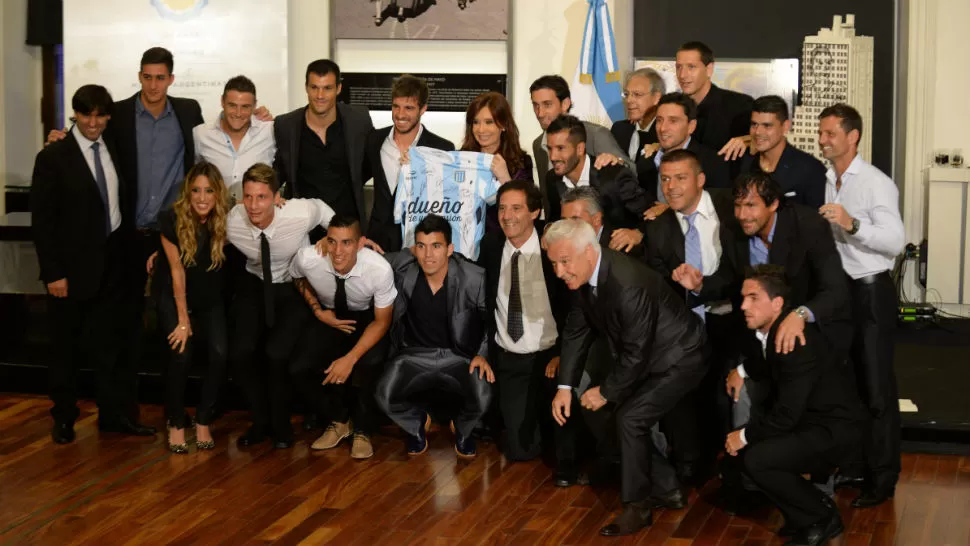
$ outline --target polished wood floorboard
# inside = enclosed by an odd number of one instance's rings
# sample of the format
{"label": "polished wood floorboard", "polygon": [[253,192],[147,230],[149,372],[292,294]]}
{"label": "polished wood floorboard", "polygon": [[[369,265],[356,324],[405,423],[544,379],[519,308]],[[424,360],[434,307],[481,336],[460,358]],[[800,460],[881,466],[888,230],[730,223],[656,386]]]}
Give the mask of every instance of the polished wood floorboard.
{"label": "polished wood floorboard", "polygon": [[[409,461],[401,437],[389,431],[374,438],[375,456],[367,461],[352,461],[346,443],[329,452],[312,452],[308,446],[315,436],[303,433],[294,449],[275,451],[267,444],[249,450],[237,450],[233,441],[246,428],[245,413],[231,413],[214,426],[217,450],[180,456],[167,452],[162,433],[151,439],[98,433],[93,403],[82,403],[75,444],[56,447],[50,440],[49,402],[43,397],[0,395],[0,543],[37,545],[208,544],[354,545],[597,544],[704,546],[781,545],[774,532],[782,524],[778,513],[769,510],[753,518],[729,517],[693,493],[687,510],[656,512],[653,526],[637,535],[614,540],[599,537],[597,531],[619,507],[616,491],[586,487],[556,488],[550,482],[552,470],[539,462],[509,464],[491,444],[480,446],[480,454],[472,463],[457,462],[448,430],[432,430],[429,452]],[[846,546],[923,545],[970,545],[970,457],[906,454],[895,501],[863,511],[849,507],[852,491],[841,491],[838,500],[847,530],[837,542]],[[160,406],[146,406],[142,411],[145,422],[162,423]]]}

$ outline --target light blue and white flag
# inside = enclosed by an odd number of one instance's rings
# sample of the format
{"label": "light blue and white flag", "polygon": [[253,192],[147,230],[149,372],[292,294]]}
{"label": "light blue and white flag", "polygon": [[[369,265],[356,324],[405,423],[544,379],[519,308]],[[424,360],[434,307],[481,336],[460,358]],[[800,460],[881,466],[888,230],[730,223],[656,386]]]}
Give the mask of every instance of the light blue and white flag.
{"label": "light blue and white flag", "polygon": [[572,113],[581,119],[610,127],[614,121],[625,119],[625,113],[621,94],[620,71],[616,53],[615,42],[609,10],[605,0],[587,0],[589,7],[585,25],[578,68],[570,91],[573,107]]}

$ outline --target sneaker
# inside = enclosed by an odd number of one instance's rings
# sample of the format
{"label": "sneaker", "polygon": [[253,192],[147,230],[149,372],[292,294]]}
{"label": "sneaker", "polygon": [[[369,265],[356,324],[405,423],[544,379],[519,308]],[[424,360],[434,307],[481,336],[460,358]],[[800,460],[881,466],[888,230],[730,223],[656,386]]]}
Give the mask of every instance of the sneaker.
{"label": "sneaker", "polygon": [[361,432],[354,432],[351,450],[351,457],[355,459],[366,459],[372,457],[374,454],[373,446],[368,435]]}
{"label": "sneaker", "polygon": [[346,423],[339,423],[333,422],[328,426],[326,430],[310,447],[315,450],[322,450],[331,449],[337,446],[343,439],[348,438],[352,433],[352,429],[349,421]]}
{"label": "sneaker", "polygon": [[422,454],[427,450],[428,446],[427,437],[427,433],[430,428],[431,421],[429,416],[426,415],[424,427],[419,428],[417,436],[408,436],[407,443],[407,454],[410,456],[414,456]]}

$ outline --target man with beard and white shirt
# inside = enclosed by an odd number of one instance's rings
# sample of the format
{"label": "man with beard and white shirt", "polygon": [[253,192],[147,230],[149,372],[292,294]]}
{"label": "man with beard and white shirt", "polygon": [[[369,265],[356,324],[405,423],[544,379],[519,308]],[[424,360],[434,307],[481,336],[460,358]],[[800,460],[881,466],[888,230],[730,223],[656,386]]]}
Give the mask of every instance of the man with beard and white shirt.
{"label": "man with beard and white shirt", "polygon": [[367,138],[363,180],[373,177],[373,204],[367,232],[370,238],[388,252],[400,251],[402,247],[401,229],[394,222],[393,214],[394,201],[401,165],[408,162],[408,151],[415,146],[423,146],[450,152],[455,150],[454,144],[426,129],[420,121],[427,109],[430,91],[425,80],[408,74],[403,74],[395,80],[391,88],[391,99],[392,125],[371,131]]}

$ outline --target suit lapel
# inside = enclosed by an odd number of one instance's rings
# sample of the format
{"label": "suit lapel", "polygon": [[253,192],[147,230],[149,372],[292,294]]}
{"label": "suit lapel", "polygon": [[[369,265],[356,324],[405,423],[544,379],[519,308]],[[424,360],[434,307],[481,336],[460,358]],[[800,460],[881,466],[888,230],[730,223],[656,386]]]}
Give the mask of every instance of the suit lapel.
{"label": "suit lapel", "polygon": [[291,144],[289,152],[289,162],[287,175],[290,182],[290,190],[293,196],[297,196],[296,189],[296,181],[298,168],[300,143],[302,132],[302,127],[305,122],[306,107],[304,107],[296,117],[290,131]]}
{"label": "suit lapel", "polygon": [[663,220],[666,224],[667,230],[669,234],[667,238],[673,252],[677,259],[677,266],[686,262],[685,253],[685,247],[686,241],[677,217],[673,210],[669,210],[663,214],[659,220]]}
{"label": "suit lapel", "polygon": [[[450,318],[456,317],[456,309],[458,301],[459,269],[457,260],[453,258],[449,258],[449,263],[447,275],[447,304]],[[452,329],[457,325],[452,320]]]}
{"label": "suit lapel", "polygon": [[778,209],[776,220],[777,224],[775,227],[774,235],[769,253],[769,263],[776,265],[786,266],[791,250],[791,240],[795,226],[791,225],[793,220],[788,213],[788,209]]}

